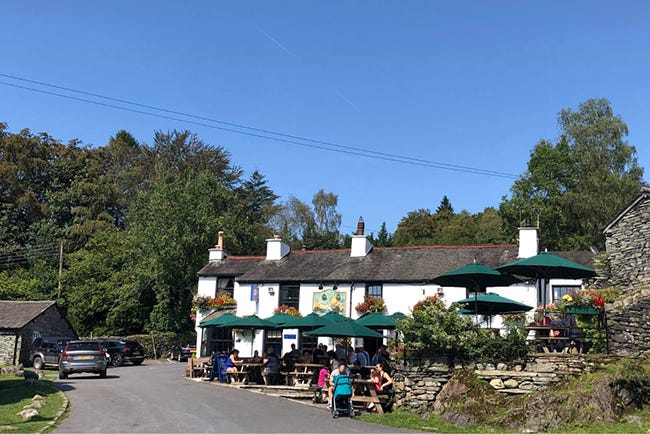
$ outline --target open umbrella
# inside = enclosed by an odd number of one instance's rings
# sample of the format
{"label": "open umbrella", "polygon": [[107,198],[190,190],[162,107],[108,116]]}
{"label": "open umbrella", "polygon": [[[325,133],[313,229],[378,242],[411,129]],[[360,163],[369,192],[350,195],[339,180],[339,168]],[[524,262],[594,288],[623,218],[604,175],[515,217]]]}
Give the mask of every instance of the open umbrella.
{"label": "open umbrella", "polygon": [[461,305],[468,311],[476,312],[481,315],[493,316],[494,315],[506,313],[519,313],[526,312],[534,308],[516,301],[499,295],[494,293],[484,293],[477,296],[464,299],[456,302]]}
{"label": "open umbrella", "polygon": [[250,316],[239,317],[222,325],[216,327],[229,327],[235,329],[249,329],[252,331],[251,344],[251,348],[255,347],[254,346],[254,340],[255,334],[254,330],[261,329],[275,329],[279,327],[274,323],[260,318],[256,315],[248,315]]}
{"label": "open umbrella", "polygon": [[307,329],[313,329],[341,321],[353,321],[350,319],[342,315],[335,313],[328,313],[322,316],[313,312],[303,317],[294,317],[285,322],[283,326],[284,328]]}
{"label": "open umbrella", "polygon": [[369,328],[359,324],[354,321],[339,321],[332,324],[318,328],[305,334],[313,336],[342,337],[357,337],[380,338],[384,338],[383,335]]}
{"label": "open umbrella", "polygon": [[225,314],[208,320],[200,323],[198,326],[202,328],[207,327],[213,327],[224,326],[228,323],[234,320],[240,318],[235,315],[229,313],[225,313]]}
{"label": "open umbrella", "polygon": [[[519,283],[520,280],[512,276],[503,274],[483,264],[474,262],[446,273],[433,279],[433,283],[443,286],[464,287],[473,291],[476,296],[479,291],[484,291],[486,287],[503,286],[508,286],[515,283]],[[476,321],[478,322],[478,312],[475,312]]]}
{"label": "open umbrella", "polygon": [[544,280],[543,289],[543,305],[546,306],[547,302],[547,283],[549,279],[557,278],[576,279],[591,277],[595,276],[596,272],[592,269],[582,265],[547,252],[543,252],[539,254],[528,258],[521,259],[495,268],[502,272],[532,278]]}
{"label": "open umbrella", "polygon": [[295,316],[280,312],[268,318],[265,318],[266,321],[270,321],[279,326],[284,326],[284,324],[292,320]]}
{"label": "open umbrella", "polygon": [[361,317],[356,320],[357,323],[370,328],[385,329],[391,330],[396,328],[396,320],[393,316],[384,314],[380,312],[368,312]]}

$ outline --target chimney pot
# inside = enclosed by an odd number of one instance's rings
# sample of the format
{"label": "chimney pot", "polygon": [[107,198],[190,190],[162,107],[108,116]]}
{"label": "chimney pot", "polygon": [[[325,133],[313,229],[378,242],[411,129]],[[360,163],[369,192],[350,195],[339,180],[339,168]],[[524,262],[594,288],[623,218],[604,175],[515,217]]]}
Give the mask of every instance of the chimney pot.
{"label": "chimney pot", "polygon": [[224,233],[223,231],[219,231],[218,234],[218,241],[216,247],[217,248],[223,250],[224,245],[223,240],[224,242],[223,237]]}
{"label": "chimney pot", "polygon": [[365,229],[365,223],[362,217],[360,217],[357,224],[357,230],[356,235],[364,235]]}

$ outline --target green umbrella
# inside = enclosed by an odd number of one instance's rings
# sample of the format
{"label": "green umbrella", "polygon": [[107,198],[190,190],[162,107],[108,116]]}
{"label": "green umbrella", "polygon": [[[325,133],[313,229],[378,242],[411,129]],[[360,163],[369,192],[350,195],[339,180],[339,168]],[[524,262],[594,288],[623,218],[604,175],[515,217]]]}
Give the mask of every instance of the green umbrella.
{"label": "green umbrella", "polygon": [[369,328],[352,321],[339,321],[332,324],[318,328],[305,334],[313,336],[342,337],[357,337],[380,338],[384,338],[383,335]]}
{"label": "green umbrella", "polygon": [[[476,296],[479,291],[484,291],[486,287],[505,286],[520,282],[520,280],[508,275],[504,275],[497,271],[485,265],[475,262],[446,273],[433,279],[433,283],[443,286],[464,287],[473,291]],[[478,323],[478,312],[475,312],[475,318]]]}
{"label": "green umbrella", "polygon": [[390,315],[395,321],[399,321],[405,319],[406,317],[406,315],[400,312],[396,312]]}
{"label": "green umbrella", "polygon": [[313,312],[303,317],[295,317],[287,321],[283,326],[284,328],[311,329],[331,324],[335,322],[344,321],[350,321],[350,319],[339,314],[335,313],[329,313],[321,316]]}
{"label": "green umbrella", "polygon": [[486,293],[484,294],[479,294],[476,298],[472,297],[455,302],[463,306],[463,310],[475,312],[481,315],[491,316],[504,313],[519,313],[526,312],[534,308],[511,299],[504,297],[494,293]]}
{"label": "green umbrella", "polygon": [[357,323],[370,328],[387,329],[395,329],[396,325],[396,321],[394,317],[390,315],[386,315],[380,312],[368,312],[361,317],[356,320]]}
{"label": "green umbrella", "polygon": [[433,279],[433,283],[443,286],[464,287],[476,292],[484,290],[486,287],[503,286],[508,286],[512,284],[522,282],[510,275],[505,275],[485,265],[474,262],[462,267],[455,269]]}
{"label": "green umbrella", "polygon": [[290,322],[293,318],[297,318],[295,316],[280,312],[268,318],[265,318],[266,321],[270,321],[279,326],[283,326],[285,323]]}
{"label": "green umbrella", "polygon": [[228,327],[242,329],[273,329],[278,328],[277,324],[267,320],[259,318],[257,315],[248,315],[250,316],[238,317],[230,321],[216,327]]}
{"label": "green umbrella", "polygon": [[596,272],[592,269],[548,252],[544,252],[532,257],[521,259],[495,268],[502,272],[538,279],[536,280],[544,279],[543,295],[543,305],[546,306],[547,294],[547,283],[549,279],[558,278],[575,279],[579,279],[596,276]]}
{"label": "green umbrella", "polygon": [[206,321],[199,324],[199,327],[217,327],[226,326],[230,322],[239,318],[235,315],[228,313],[224,314]]}

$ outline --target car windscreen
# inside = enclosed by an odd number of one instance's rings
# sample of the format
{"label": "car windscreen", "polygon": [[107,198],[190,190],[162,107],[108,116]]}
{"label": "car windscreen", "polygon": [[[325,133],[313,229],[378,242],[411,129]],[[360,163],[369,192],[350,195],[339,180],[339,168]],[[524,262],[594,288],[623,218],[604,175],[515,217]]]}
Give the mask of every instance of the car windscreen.
{"label": "car windscreen", "polygon": [[99,348],[98,343],[94,342],[76,342],[72,343],[69,343],[67,347],[67,351],[99,351]]}

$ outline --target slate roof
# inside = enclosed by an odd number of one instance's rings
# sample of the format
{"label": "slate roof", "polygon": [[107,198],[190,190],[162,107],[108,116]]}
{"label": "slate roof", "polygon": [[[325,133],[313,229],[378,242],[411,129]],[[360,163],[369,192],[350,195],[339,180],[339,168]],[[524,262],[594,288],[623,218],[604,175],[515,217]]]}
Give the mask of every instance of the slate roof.
{"label": "slate roof", "polygon": [[640,202],[647,199],[650,199],[650,187],[643,187],[639,195],[625,207],[625,209],[615,216],[607,225],[603,231],[606,234],[610,233],[611,229],[631,210]]}
{"label": "slate roof", "polygon": [[[268,261],[263,257],[244,257],[230,256],[224,261],[210,263],[198,272],[199,276],[235,277],[240,283],[289,282],[319,283],[324,282],[361,282],[404,283],[427,282],[444,273],[475,261],[493,267],[517,260],[518,249],[517,245],[486,245],[484,246],[426,246],[383,248],[375,247],[366,257],[350,258],[350,249],[321,251],[293,251],[287,256],[279,260]],[[577,254],[567,258],[591,267],[591,252],[582,252],[590,254],[590,259]]]}
{"label": "slate roof", "polygon": [[54,301],[0,301],[0,329],[20,329],[48,309],[57,303]]}

